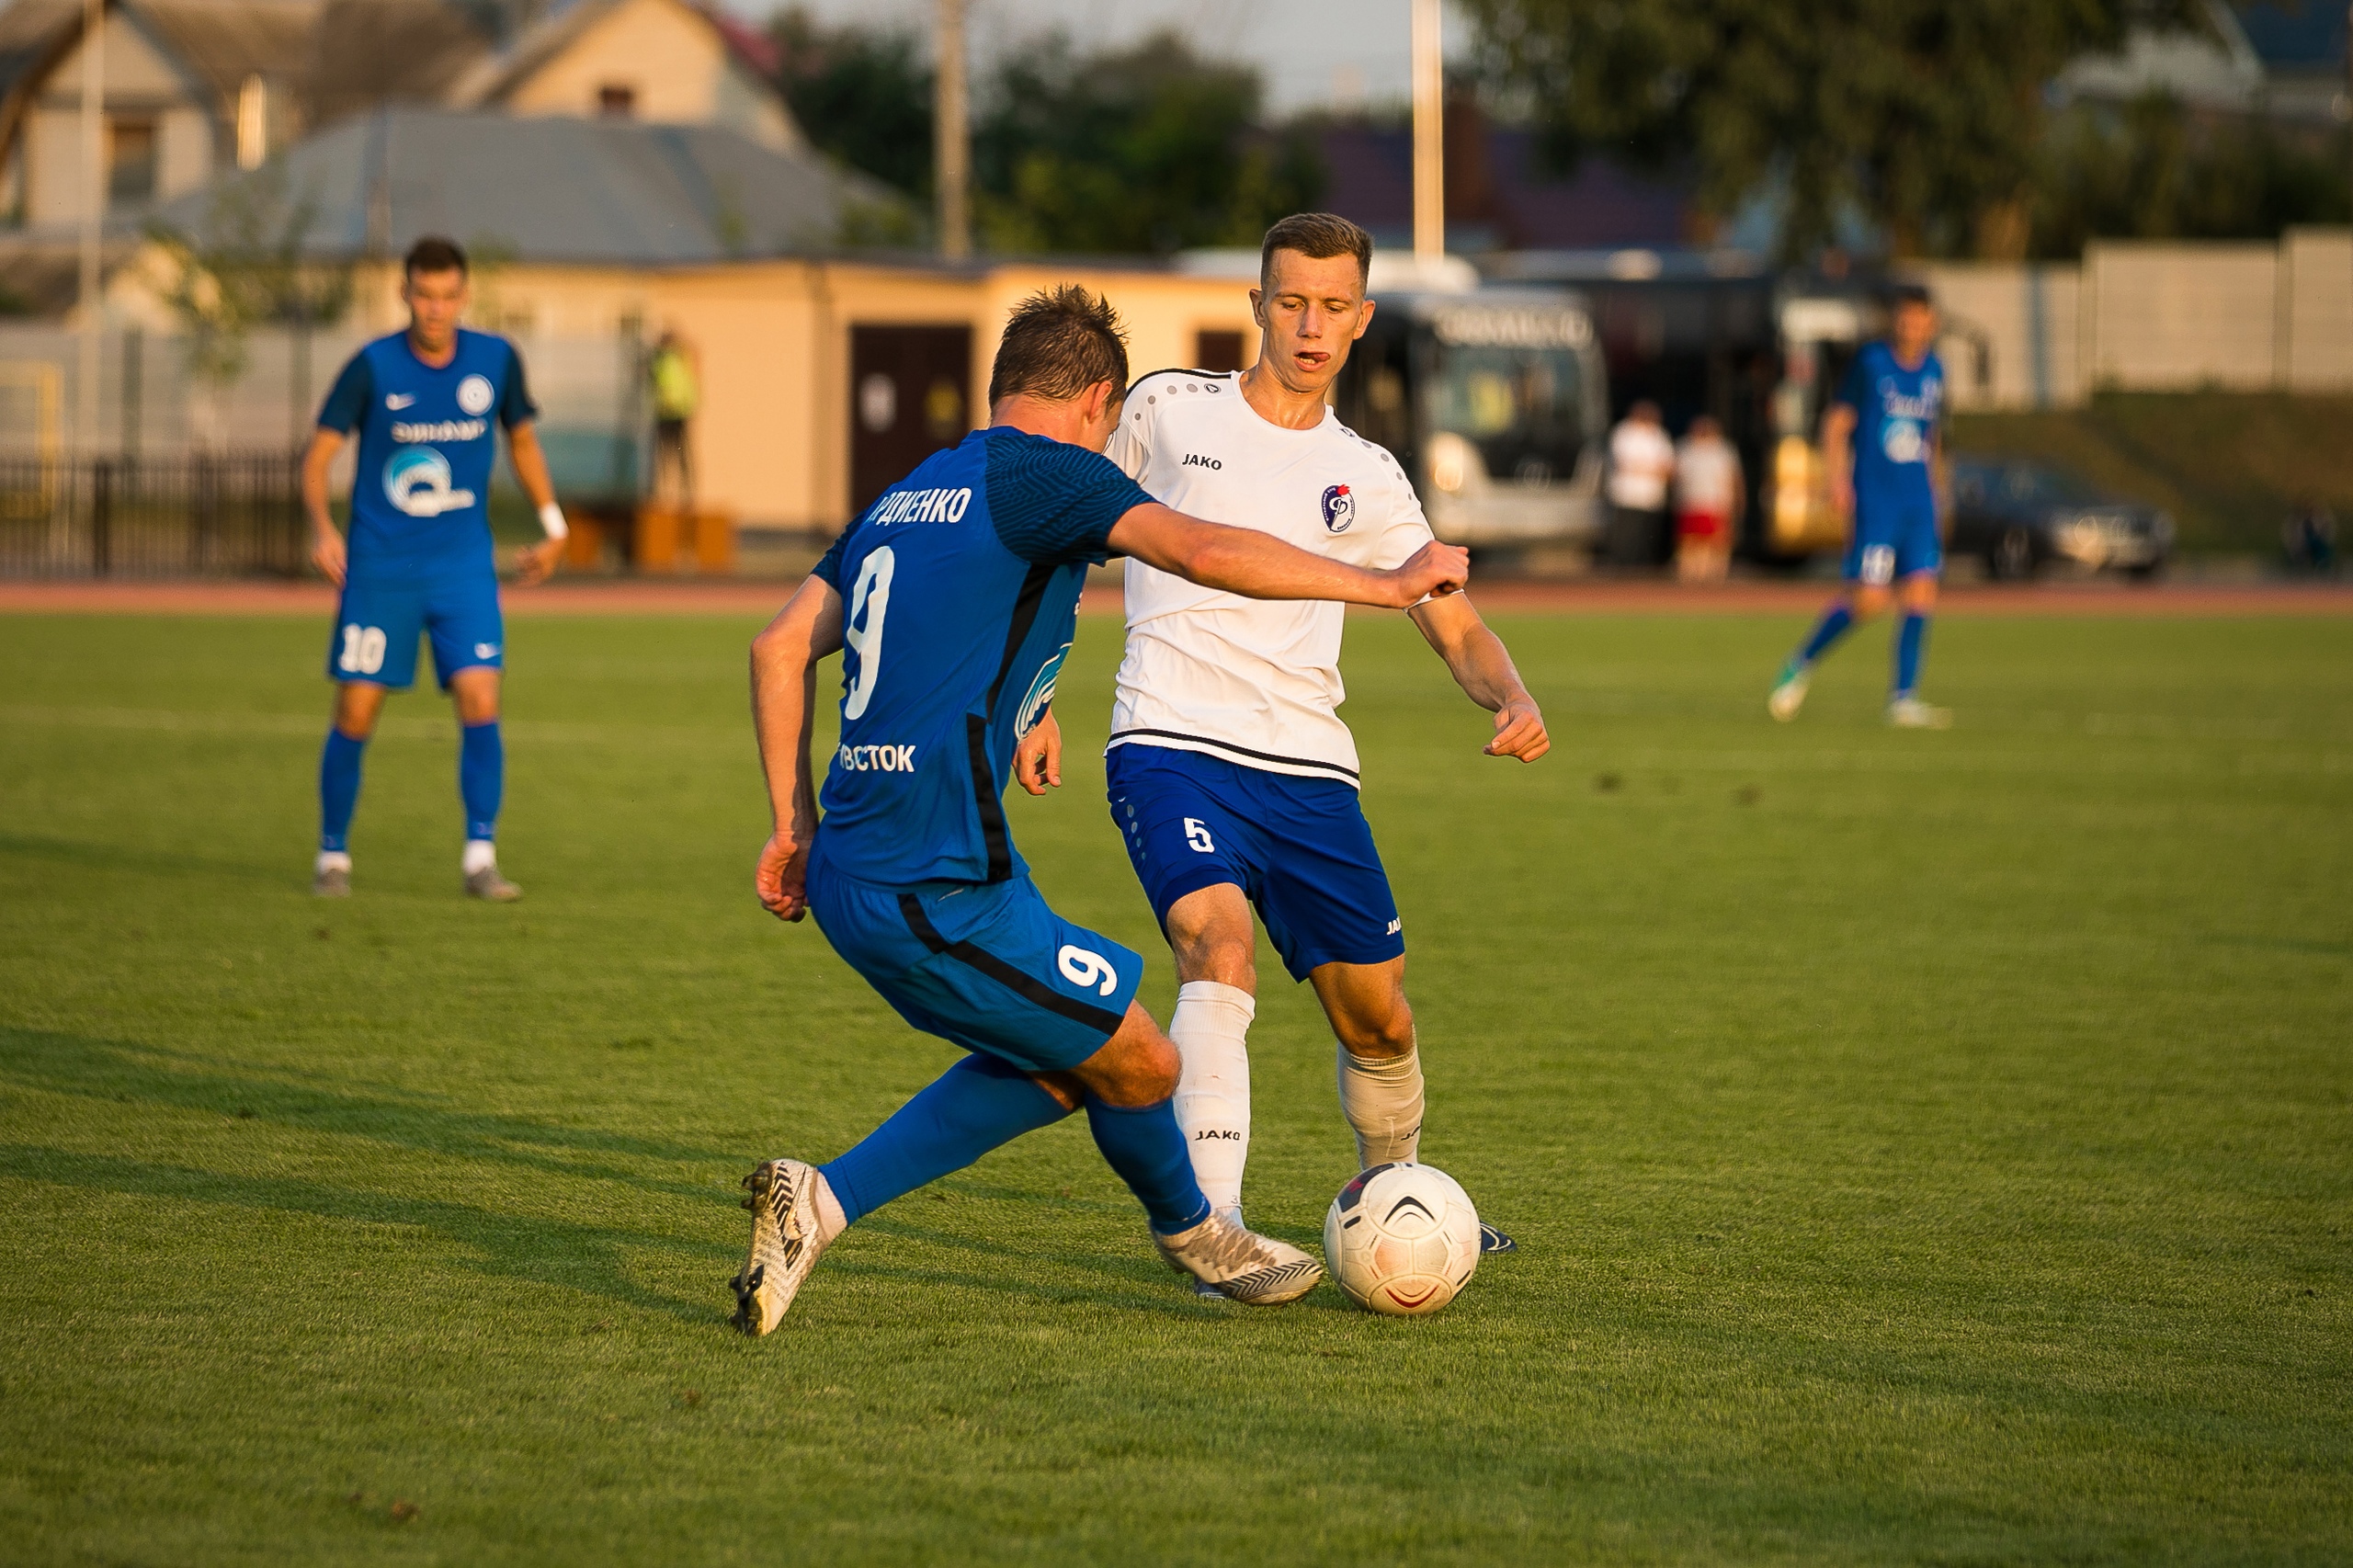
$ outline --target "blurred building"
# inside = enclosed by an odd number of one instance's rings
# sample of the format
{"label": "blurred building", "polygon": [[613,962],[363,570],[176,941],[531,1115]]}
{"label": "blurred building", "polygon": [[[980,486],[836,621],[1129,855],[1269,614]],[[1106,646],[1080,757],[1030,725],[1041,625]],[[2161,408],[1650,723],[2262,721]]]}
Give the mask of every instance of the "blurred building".
{"label": "blurred building", "polygon": [[2353,97],[2348,97],[2347,71],[2347,9],[2334,0],[2205,0],[2206,27],[2200,30],[2136,27],[2116,53],[2085,57],[2070,64],[2052,85],[2058,96],[2068,101],[2122,105],[2154,94],[2171,97],[2192,110],[2217,114],[2266,116],[2284,122],[2319,125],[2353,119]]}
{"label": "blurred building", "polygon": [[[543,10],[457,0],[104,0],[105,215],[117,233],[131,233],[148,214],[229,170],[256,167],[278,149],[381,105],[426,105],[515,116],[617,119],[724,129],[762,148],[796,153],[806,145],[773,81],[774,60],[765,39],[716,11],[681,0],[575,0]],[[87,199],[79,143],[84,12],[77,0],[17,0],[0,14],[0,248],[16,252],[18,272],[72,233]],[[32,303],[54,307],[53,289],[35,287]]]}

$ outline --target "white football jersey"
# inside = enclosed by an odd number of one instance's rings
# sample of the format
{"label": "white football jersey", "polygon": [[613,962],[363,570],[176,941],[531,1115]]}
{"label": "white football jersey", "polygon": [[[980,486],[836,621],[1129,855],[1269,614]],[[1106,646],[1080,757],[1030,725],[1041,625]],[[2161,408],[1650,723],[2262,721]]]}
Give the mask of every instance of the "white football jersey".
{"label": "white football jersey", "polygon": [[[1335,710],[1346,696],[1338,667],[1345,610],[1340,602],[1258,600],[1199,585],[1131,559],[1125,569],[1126,644],[1119,675],[1109,744],[1141,744],[1214,754],[1244,767],[1358,783],[1358,761],[1352,736]],[[1416,494],[1390,452],[1347,429],[1327,406],[1322,424],[1304,431],[1279,427],[1252,410],[1241,393],[1239,374],[1171,370],[1147,375],[1132,388],[1107,454],[1155,499],[1179,511],[1217,523],[1261,529],[1302,549],[1369,569],[1393,568],[1433,540]]]}

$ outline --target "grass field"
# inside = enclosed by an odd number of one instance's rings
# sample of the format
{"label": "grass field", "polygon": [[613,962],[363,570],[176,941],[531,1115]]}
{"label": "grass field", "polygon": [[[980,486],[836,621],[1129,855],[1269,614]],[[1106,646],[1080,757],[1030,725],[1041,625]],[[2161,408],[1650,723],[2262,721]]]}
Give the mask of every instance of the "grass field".
{"label": "grass field", "polygon": [[[1771,726],[1760,699],[1794,620],[1602,617],[1504,621],[1560,744],[1533,769],[1479,757],[1484,725],[1400,619],[1354,622],[1348,666],[1373,817],[1404,908],[1434,1109],[1425,1149],[1523,1242],[1436,1319],[1397,1323],[1352,1312],[1330,1288],[1273,1312],[1200,1307],[1149,1253],[1139,1212],[1068,1123],[876,1214],[830,1254],[779,1335],[750,1344],[723,1327],[745,1227],[734,1184],[757,1157],[834,1154],[950,1060],[873,1000],[812,929],[768,921],[747,887],[765,823],[740,690],[748,625],[720,619],[517,621],[505,861],[529,896],[509,909],[459,899],[453,738],[436,699],[403,699],[371,754],[350,903],[307,898],[324,627],[292,620],[0,619],[0,1560],[14,1563],[1188,1562],[2340,1563],[2353,1557],[2353,620],[1951,620],[1938,629],[1929,687],[1961,720],[1943,735],[1880,728],[1881,634],[1829,667],[1802,723]],[[1051,897],[1152,956],[1146,999],[1164,1016],[1174,982],[1100,803],[1099,744],[1117,626],[1090,619],[1060,704],[1074,751],[1064,793],[1009,810]],[[1275,982],[1259,1011],[1253,1219],[1304,1243],[1353,1163],[1311,997]]]}

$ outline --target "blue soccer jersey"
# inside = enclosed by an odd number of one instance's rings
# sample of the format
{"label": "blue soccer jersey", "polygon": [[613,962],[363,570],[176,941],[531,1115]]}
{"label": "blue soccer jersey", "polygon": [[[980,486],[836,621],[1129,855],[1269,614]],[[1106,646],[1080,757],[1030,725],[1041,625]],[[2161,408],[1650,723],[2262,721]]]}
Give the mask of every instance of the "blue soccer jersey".
{"label": "blue soccer jersey", "polygon": [[520,358],[511,344],[496,335],[460,330],[451,362],[437,369],[416,358],[404,331],[369,343],[346,366],[325,401],[317,423],[324,428],[358,437],[349,531],[349,568],[352,578],[409,583],[495,571],[485,503],[497,448],[493,420],[508,429],[535,416]]}
{"label": "blue soccer jersey", "polygon": [[900,887],[932,881],[999,882],[1027,873],[1011,842],[1001,801],[1017,739],[1042,715],[1071,643],[1086,566],[1108,559],[1108,533],[1124,513],[1152,498],[1108,460],[1083,448],[1007,428],[989,428],[932,457],[888,492],[837,540],[814,572],[843,596],[846,618],[840,739],[823,786],[818,848],[828,865],[866,882]]}
{"label": "blue soccer jersey", "polygon": [[1905,369],[1884,341],[1865,345],[1851,367],[1835,399],[1856,412],[1853,482],[1859,511],[1883,503],[1906,509],[1934,503],[1930,464],[1937,427],[1944,408],[1945,375],[1940,363],[1932,352],[1915,369]]}

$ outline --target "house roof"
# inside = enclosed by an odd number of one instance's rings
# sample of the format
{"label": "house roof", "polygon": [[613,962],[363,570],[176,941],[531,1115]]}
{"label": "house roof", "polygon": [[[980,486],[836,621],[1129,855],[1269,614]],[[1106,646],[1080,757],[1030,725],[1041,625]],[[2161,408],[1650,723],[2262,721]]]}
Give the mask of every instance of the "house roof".
{"label": "house roof", "polygon": [[446,0],[324,0],[310,41],[310,56],[304,71],[306,117],[313,127],[325,127],[383,102],[441,103],[460,78],[492,51],[500,17],[494,6],[454,5]]}
{"label": "house roof", "polygon": [[[560,0],[517,35],[506,48],[482,62],[461,90],[460,100],[470,105],[494,103],[534,74],[628,0]],[[761,35],[709,6],[688,0],[679,0],[680,6],[710,25],[731,56],[764,82],[773,78],[779,62],[772,45]]]}
{"label": "house roof", "polygon": [[308,67],[313,29],[321,13],[320,0],[118,0],[118,7],[128,11],[158,34],[180,63],[225,101],[232,98],[249,76],[256,74],[282,83],[299,80]]}
{"label": "house roof", "polygon": [[[778,152],[722,128],[394,108],[347,122],[296,144],[261,171],[229,178],[165,207],[162,222],[201,235],[212,225],[222,193],[268,189],[254,181],[280,179],[291,199],[314,204],[302,248],[318,258],[400,254],[425,233],[444,233],[473,245],[494,244],[518,261],[663,267],[832,249],[847,208],[896,205],[904,199],[866,177],[842,172],[817,156]],[[389,223],[370,235],[371,195],[381,191]]]}

